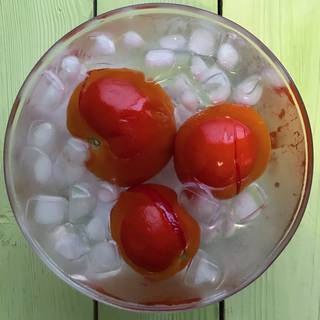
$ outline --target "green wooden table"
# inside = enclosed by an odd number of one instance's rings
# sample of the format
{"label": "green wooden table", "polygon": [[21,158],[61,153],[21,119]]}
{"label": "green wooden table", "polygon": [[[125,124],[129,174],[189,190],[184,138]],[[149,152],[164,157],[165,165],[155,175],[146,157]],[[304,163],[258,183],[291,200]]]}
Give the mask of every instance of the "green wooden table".
{"label": "green wooden table", "polygon": [[[223,7],[222,14],[245,27],[259,37],[280,59],[293,77],[304,99],[313,129],[315,153],[315,167],[313,188],[306,214],[294,238],[286,249],[269,270],[252,285],[220,304],[190,312],[169,314],[144,314],[121,311],[96,303],[70,288],[49,271],[28,246],[20,233],[13,217],[5,191],[3,174],[1,169],[0,196],[0,320],[36,320],[51,319],[68,320],[72,319],[83,320],[153,319],[268,320],[313,320],[320,319],[320,231],[319,196],[320,192],[319,139],[320,101],[320,38],[319,34],[320,0],[181,0],[179,1],[162,1],[187,4],[213,11],[221,13],[221,3]],[[143,1],[127,0],[0,0],[0,143],[2,152],[5,127],[14,98],[24,79],[34,64],[47,48],[64,34],[93,16],[118,7]]]}

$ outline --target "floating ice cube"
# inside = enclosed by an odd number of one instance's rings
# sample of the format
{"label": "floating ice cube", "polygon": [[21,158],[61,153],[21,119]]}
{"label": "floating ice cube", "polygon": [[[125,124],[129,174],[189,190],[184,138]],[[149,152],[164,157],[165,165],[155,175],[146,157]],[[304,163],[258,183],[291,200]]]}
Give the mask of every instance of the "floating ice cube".
{"label": "floating ice cube", "polygon": [[210,227],[214,226],[217,222],[226,209],[227,202],[222,200],[216,199],[212,194],[210,188],[202,184],[194,183],[186,183],[179,192],[178,197],[180,204],[196,219],[198,223],[205,226]]}
{"label": "floating ice cube", "polygon": [[231,86],[230,81],[226,74],[221,69],[216,66],[214,66],[205,70],[199,74],[198,78],[202,82],[205,89],[208,93],[209,98],[212,103],[217,103],[222,102],[228,99],[231,93]]}
{"label": "floating ice cube", "polygon": [[89,155],[89,144],[85,142],[82,140],[74,138],[69,138],[64,148],[62,153],[64,158],[69,162],[74,164],[81,165],[88,159]]}
{"label": "floating ice cube", "polygon": [[104,220],[102,216],[96,216],[92,218],[86,226],[85,229],[86,232],[89,240],[95,242],[100,242],[105,240],[108,236],[109,235],[108,230],[108,215],[106,215],[106,220],[105,218]]}
{"label": "floating ice cube", "polygon": [[34,176],[36,181],[42,184],[46,184],[49,180],[52,174],[52,163],[49,157],[44,154],[43,154],[36,159],[33,165],[33,170]]}
{"label": "floating ice cube", "polygon": [[201,57],[195,56],[192,58],[191,67],[191,73],[197,78],[203,72],[208,69],[208,67],[206,63],[205,63]]}
{"label": "floating ice cube", "polygon": [[95,33],[90,35],[89,36],[89,45],[85,54],[86,56],[93,57],[102,57],[111,55],[115,54],[116,50],[115,44],[114,43],[112,39],[108,35],[101,33]]}
{"label": "floating ice cube", "polygon": [[176,93],[181,94],[185,91],[189,90],[191,86],[191,82],[187,75],[185,74],[180,74],[176,76],[174,84],[174,89],[178,92]]}
{"label": "floating ice cube", "polygon": [[117,186],[107,182],[103,182],[99,185],[98,194],[98,200],[104,202],[110,202],[114,201],[118,198],[119,194],[119,189]]}
{"label": "floating ice cube", "polygon": [[238,103],[250,105],[255,105],[260,99],[262,95],[263,90],[261,84],[261,77],[258,75],[252,75],[244,80],[235,87],[233,93],[233,98],[236,103]]}
{"label": "floating ice cube", "polygon": [[123,43],[126,48],[131,49],[136,49],[142,47],[144,44],[145,43],[143,39],[137,32],[133,31],[127,31],[123,36]]}
{"label": "floating ice cube", "polygon": [[229,211],[224,211],[214,225],[210,226],[204,225],[205,224],[200,225],[201,233],[201,242],[207,245],[217,238],[230,238],[236,231],[238,227],[235,221],[233,216],[231,214],[231,210]]}
{"label": "floating ice cube", "polygon": [[72,186],[69,191],[69,209],[68,213],[70,222],[76,222],[89,215],[94,209],[96,205],[96,200],[93,194],[92,189],[89,184],[84,183],[80,183]]}
{"label": "floating ice cube", "polygon": [[105,273],[119,270],[121,267],[121,259],[118,252],[115,242],[111,241],[104,241],[93,246],[90,251],[88,255],[89,264],[89,268],[94,272],[99,273]]}
{"label": "floating ice cube", "polygon": [[272,68],[265,68],[262,72],[262,77],[265,82],[270,86],[273,87],[280,88],[284,86],[284,82],[283,80],[277,72]]}
{"label": "floating ice cube", "polygon": [[176,122],[177,127],[179,128],[189,117],[193,115],[193,113],[185,108],[182,104],[177,104],[174,110],[174,114]]}
{"label": "floating ice cube", "polygon": [[235,217],[239,222],[240,224],[245,223],[253,219],[258,216],[267,205],[267,197],[265,193],[261,187],[257,184],[253,183],[233,199],[233,208]]}
{"label": "floating ice cube", "polygon": [[195,112],[200,105],[200,100],[198,96],[192,91],[190,90],[186,90],[188,91],[183,92],[181,96],[180,95],[180,99],[182,103],[185,107],[187,109],[191,112]]}
{"label": "floating ice cube", "polygon": [[93,216],[100,217],[103,219],[107,219],[114,204],[114,202],[106,202],[98,201],[95,209],[93,212]]}
{"label": "floating ice cube", "polygon": [[[56,129],[57,135],[59,135],[59,139],[56,139],[58,143],[67,139],[70,135],[67,128],[67,116],[68,98],[61,103],[61,104],[59,108],[50,113],[50,120],[54,125]],[[64,135],[65,137],[63,140],[61,139],[61,135]]]}
{"label": "floating ice cube", "polygon": [[192,32],[189,42],[189,49],[197,54],[206,56],[210,56],[213,55],[215,47],[215,40],[213,35],[209,30],[203,29],[197,29]]}
{"label": "floating ice cube", "polygon": [[19,161],[21,169],[25,172],[28,172],[28,175],[33,181],[43,185],[47,183],[50,179],[52,174],[52,163],[48,155],[43,152],[39,149],[35,147],[24,147],[21,154]]}
{"label": "floating ice cube", "polygon": [[36,223],[43,225],[57,225],[61,224],[64,220],[68,209],[68,202],[65,198],[56,196],[44,195],[38,195],[29,199],[27,203],[27,215],[31,217]]}
{"label": "floating ice cube", "polygon": [[168,35],[161,38],[160,41],[160,46],[165,49],[178,50],[183,49],[186,43],[186,38],[179,34],[171,34],[173,35]]}
{"label": "floating ice cube", "polygon": [[85,168],[83,165],[79,165],[74,163],[72,163],[66,159],[63,155],[64,154],[60,154],[57,158],[53,166],[53,177],[55,182],[58,187],[62,188],[66,188],[80,181],[85,172]]}
{"label": "floating ice cube", "polygon": [[146,54],[145,58],[145,62],[146,66],[152,68],[156,68],[171,67],[175,62],[175,55],[173,51],[165,49],[157,49],[155,50],[151,50]]}
{"label": "floating ice cube", "polygon": [[190,287],[206,285],[214,286],[218,285],[221,279],[221,271],[215,262],[211,260],[207,254],[202,250],[198,250],[198,252],[193,258],[189,266],[188,267],[184,277],[184,281],[186,285]]}
{"label": "floating ice cube", "polygon": [[90,248],[88,244],[87,239],[82,235],[80,230],[76,229],[75,227],[70,224],[66,224],[56,229],[54,236],[54,248],[57,253],[66,259],[71,260],[75,260],[80,258],[84,255],[89,252]]}
{"label": "floating ice cube", "polygon": [[229,43],[226,43],[222,44],[218,51],[217,56],[217,60],[219,64],[223,67],[228,70],[232,70],[237,64],[239,61],[239,55],[236,49]]}
{"label": "floating ice cube", "polygon": [[59,72],[59,76],[62,81],[65,81],[69,83],[72,83],[78,80],[82,72],[84,71],[82,66],[79,60],[76,56],[65,56],[62,61]]}
{"label": "floating ice cube", "polygon": [[33,146],[39,148],[44,151],[52,151],[53,147],[54,147],[56,134],[56,130],[52,124],[51,123],[40,120],[36,120],[32,122],[30,127],[28,131],[27,140],[28,145]]}
{"label": "floating ice cube", "polygon": [[39,111],[46,114],[46,113],[54,110],[59,107],[60,104],[64,98],[65,88],[63,84],[56,74],[50,71],[44,71],[37,82],[36,86],[35,86],[29,101],[30,105],[31,105]]}

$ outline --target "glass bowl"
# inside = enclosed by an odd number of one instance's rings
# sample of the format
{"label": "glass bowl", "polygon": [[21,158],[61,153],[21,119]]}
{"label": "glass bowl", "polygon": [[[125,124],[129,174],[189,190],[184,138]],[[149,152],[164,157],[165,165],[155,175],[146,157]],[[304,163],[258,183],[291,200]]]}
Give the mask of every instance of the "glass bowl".
{"label": "glass bowl", "polygon": [[[313,162],[312,135],[306,111],[297,89],[288,73],[271,51],[250,33],[238,25],[213,13],[187,6],[168,4],[147,4],[126,7],[103,14],[77,27],[54,44],[32,69],[19,92],[12,109],[6,131],[4,154],[5,180],[11,206],[22,232],[34,250],[49,268],[68,284],[90,297],[104,303],[126,309],[144,311],[167,311],[191,309],[220,301],[239,291],[260,276],[271,264],[286,246],[299,225],[307,204],[312,180]],[[189,50],[175,48],[175,66],[160,72],[157,68],[144,66],[144,51],[158,48],[157,35],[182,33],[188,38],[196,29],[201,32],[193,36],[192,55],[220,68],[219,75],[227,78],[227,84],[213,86],[213,98],[209,95],[210,104],[216,104],[216,88],[232,87],[232,93],[225,100],[253,104],[265,121],[270,131],[272,146],[271,158],[264,174],[248,188],[244,197],[238,197],[223,204],[229,208],[224,220],[210,225],[201,220],[202,239],[201,250],[189,266],[169,280],[152,282],[124,266],[125,271],[88,275],[83,270],[83,266],[92,261],[87,258],[91,243],[83,245],[86,230],[81,223],[57,227],[60,231],[53,231],[42,221],[30,222],[29,209],[41,200],[47,205],[51,195],[61,196],[49,182],[51,173],[46,169],[53,160],[53,155],[69,137],[65,125],[66,104],[72,90],[86,74],[86,70],[107,67],[125,67],[141,69],[171,92],[172,79],[180,72],[187,72],[194,82],[197,77],[196,72],[190,72],[191,54]],[[66,234],[76,236],[67,239],[79,253],[63,251],[70,259],[66,262],[53,249],[53,242],[63,238]],[[45,207],[60,213],[67,209],[67,199],[54,203],[54,207]],[[126,38],[122,35],[131,29],[141,32],[145,42],[135,36]],[[212,52],[208,55],[208,42],[202,30],[210,33],[214,42]],[[193,186],[175,184],[181,198],[186,189],[193,192]],[[246,197],[256,197],[251,207],[245,204],[245,212],[240,212]],[[205,191],[200,196],[205,198],[207,210],[216,199],[208,199]],[[230,61],[230,48],[224,53],[217,50],[227,43],[232,45]],[[57,139],[52,146],[49,142],[54,131]],[[204,104],[209,103],[207,94],[201,97]],[[63,242],[59,246],[65,248],[69,243]],[[69,169],[64,172],[68,176],[73,174]],[[97,181],[91,176],[84,181]],[[153,181],[161,181],[161,173]],[[199,279],[207,276],[204,285]],[[71,147],[80,148],[84,146],[71,144]],[[126,54],[130,54],[129,59],[122,59]],[[114,42],[118,51],[114,54]],[[59,220],[56,214],[52,218]]]}

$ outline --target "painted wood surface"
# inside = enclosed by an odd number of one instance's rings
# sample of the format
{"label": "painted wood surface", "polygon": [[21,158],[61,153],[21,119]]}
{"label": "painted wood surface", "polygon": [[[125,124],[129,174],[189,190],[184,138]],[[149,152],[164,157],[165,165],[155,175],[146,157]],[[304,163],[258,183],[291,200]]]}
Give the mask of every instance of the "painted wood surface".
{"label": "painted wood surface", "polygon": [[[55,276],[40,260],[31,250],[22,236],[17,226],[10,208],[5,191],[2,165],[1,161],[0,193],[0,320],[57,320],[77,319],[82,320],[91,320],[93,315],[91,300],[72,289]],[[71,29],[92,16],[92,0],[70,0],[66,1],[48,0],[44,1],[34,0],[0,0],[0,144],[2,154],[4,133],[9,113],[15,97],[23,81],[35,63],[40,57],[54,42]]]}
{"label": "painted wood surface", "polygon": [[319,106],[320,100],[320,43],[319,30],[320,4],[319,0],[224,0],[223,15],[233,20],[246,28],[260,38],[280,59],[294,79],[303,98],[310,118],[313,131],[315,158],[315,167],[313,185],[311,196],[307,210],[300,226],[292,241],[284,252],[268,271],[259,279],[245,290],[226,300],[226,320],[315,320],[320,318],[320,305],[319,301],[320,293],[320,205],[319,197],[320,188],[320,152],[319,126],[320,112]]}
{"label": "painted wood surface", "polygon": [[[320,318],[320,271],[320,252],[319,203],[318,199],[320,170],[319,162],[316,160],[313,188],[307,212],[292,242],[270,269],[260,279],[243,291],[226,300],[225,320],[293,320],[297,319],[315,320]],[[224,15],[247,28],[269,46],[280,59],[293,77],[305,101],[313,129],[315,153],[315,160],[319,158],[319,128],[317,124],[320,114],[318,106],[320,99],[319,89],[320,81],[320,39],[318,35],[318,22],[320,15],[320,2],[316,0],[303,1],[299,0],[223,0]],[[22,237],[13,217],[5,193],[3,175],[1,168],[0,187],[0,320],[80,319],[93,320],[92,301],[70,288],[49,271],[31,251]],[[62,35],[77,25],[91,17],[93,13],[93,0],[0,0],[0,149],[2,153],[4,132],[9,112],[16,93],[25,77],[42,53]],[[214,305],[204,309],[183,313],[153,314],[131,313],[100,305],[98,316],[100,320],[136,319],[165,320],[218,319],[218,306]],[[128,0],[97,0],[98,14],[125,5],[143,2]],[[201,7],[211,11],[217,11],[217,0],[181,0],[175,2]]]}
{"label": "painted wood surface", "polygon": [[173,1],[169,0],[121,0],[114,1],[108,0],[97,0],[97,13],[99,14],[118,8],[125,6],[144,3],[171,3],[182,4],[196,7],[200,8],[205,9],[212,12],[217,12],[217,5],[218,1],[216,0],[177,0]]}
{"label": "painted wood surface", "polygon": [[[111,307],[99,304],[99,320],[110,320],[108,319],[117,320],[155,320],[196,320],[194,319],[203,320],[219,320],[218,309],[218,304],[210,306],[209,307],[193,311],[174,313],[157,314],[139,313],[135,313],[118,310]],[[147,1],[128,0],[120,0],[116,1],[104,0],[97,0],[97,13],[100,14],[107,11],[127,5],[141,3]],[[190,5],[208,10],[213,12],[217,12],[217,1],[213,0],[182,0],[178,1],[148,1],[151,2],[176,3]]]}

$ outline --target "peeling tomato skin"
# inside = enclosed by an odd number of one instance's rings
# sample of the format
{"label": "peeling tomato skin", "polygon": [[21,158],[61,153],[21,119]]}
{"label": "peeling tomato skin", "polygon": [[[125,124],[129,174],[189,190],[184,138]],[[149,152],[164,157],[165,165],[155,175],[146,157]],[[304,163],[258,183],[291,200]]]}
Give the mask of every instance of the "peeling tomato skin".
{"label": "peeling tomato skin", "polygon": [[144,184],[130,189],[122,193],[117,203],[111,211],[110,219],[111,231],[113,239],[117,242],[119,249],[125,261],[138,272],[149,278],[156,279],[164,279],[171,276],[186,266],[198,249],[200,240],[200,230],[196,221],[178,204],[176,195],[174,191],[166,187],[152,184]]}
{"label": "peeling tomato skin", "polygon": [[202,111],[188,119],[179,130],[176,138],[174,159],[176,172],[179,178],[183,183],[188,182],[200,182],[212,187],[214,195],[220,198],[228,198],[232,197],[238,193],[246,186],[262,174],[268,162],[270,154],[270,139],[268,130],[262,119],[256,111],[245,106],[232,104],[223,104],[218,106],[208,107]]}
{"label": "peeling tomato skin", "polygon": [[176,130],[171,99],[159,85],[145,79],[143,73],[127,69],[101,69],[90,71],[86,80],[76,88],[69,102],[67,114],[67,127],[72,135],[81,139],[99,142],[97,146],[91,146],[89,159],[86,165],[89,170],[100,178],[125,187],[129,187],[143,182],[158,173],[166,164],[172,155]]}

